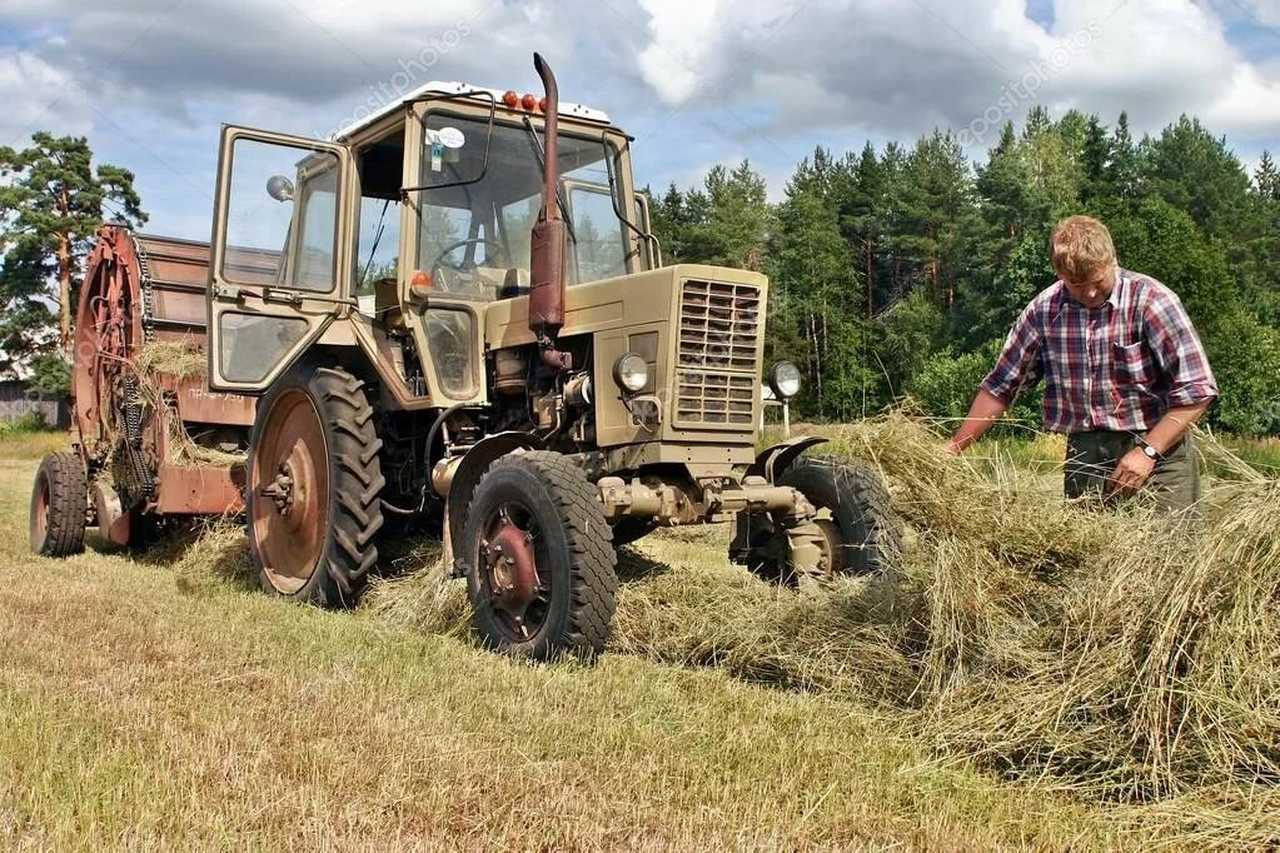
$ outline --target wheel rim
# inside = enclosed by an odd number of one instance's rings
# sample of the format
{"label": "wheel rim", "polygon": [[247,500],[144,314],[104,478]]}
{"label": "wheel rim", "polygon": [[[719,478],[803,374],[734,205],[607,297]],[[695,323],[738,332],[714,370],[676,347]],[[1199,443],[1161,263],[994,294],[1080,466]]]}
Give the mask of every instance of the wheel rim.
{"label": "wheel rim", "polygon": [[47,477],[42,474],[38,479],[31,515],[31,544],[37,549],[43,546],[47,531],[49,499],[49,486]]}
{"label": "wheel rim", "polygon": [[549,564],[544,554],[540,554],[540,531],[532,512],[520,502],[508,501],[498,505],[488,514],[482,527],[482,538],[477,545],[476,564],[479,568],[481,589],[495,617],[495,621],[507,639],[512,642],[525,642],[535,637],[546,623],[551,603],[551,580],[540,571],[540,566]]}
{"label": "wheel rim", "polygon": [[326,443],[320,415],[310,397],[302,391],[290,389],[276,398],[260,433],[260,447],[255,451],[250,482],[251,498],[250,520],[258,553],[264,573],[273,587],[285,594],[295,593],[308,582],[319,564],[327,535],[330,494]]}
{"label": "wheel rim", "polygon": [[819,544],[821,553],[818,565],[818,571],[821,576],[829,579],[843,573],[846,567],[846,557],[843,539],[839,526],[835,521],[829,518],[819,518],[814,521],[822,534]]}

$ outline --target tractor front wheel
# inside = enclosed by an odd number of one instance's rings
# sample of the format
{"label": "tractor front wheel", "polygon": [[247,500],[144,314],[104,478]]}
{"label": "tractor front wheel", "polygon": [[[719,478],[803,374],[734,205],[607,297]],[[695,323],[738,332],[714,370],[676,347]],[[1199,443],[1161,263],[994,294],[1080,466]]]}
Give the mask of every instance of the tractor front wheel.
{"label": "tractor front wheel", "polygon": [[617,582],[610,530],[594,487],[579,468],[558,453],[538,451],[514,453],[499,459],[489,468],[477,486],[468,509],[462,547],[475,628],[487,646],[522,657],[544,660],[564,651],[590,658],[604,649],[614,612]]}
{"label": "tractor front wheel", "polygon": [[[902,524],[890,507],[889,494],[879,473],[865,463],[836,461],[828,458],[803,458],[779,478],[778,485],[796,488],[817,510],[816,523],[822,534],[818,579],[828,579],[844,575],[889,574],[901,549]],[[750,571],[768,580],[794,584],[799,580],[787,562],[786,532],[775,525],[767,515],[749,515],[739,517],[738,535],[749,548],[746,565]]]}
{"label": "tractor front wheel", "polygon": [[251,442],[246,493],[246,520],[249,544],[265,592],[328,607],[351,607],[358,601],[378,556],[375,538],[383,523],[380,495],[385,482],[380,470],[379,451],[382,444],[375,431],[372,410],[360,381],[342,369],[301,365],[279,378],[259,405]]}

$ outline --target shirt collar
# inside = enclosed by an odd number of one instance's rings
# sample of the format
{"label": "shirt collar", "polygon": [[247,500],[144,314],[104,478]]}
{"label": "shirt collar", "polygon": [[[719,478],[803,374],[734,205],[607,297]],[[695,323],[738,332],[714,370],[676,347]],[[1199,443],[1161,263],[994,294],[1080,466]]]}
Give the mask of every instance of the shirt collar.
{"label": "shirt collar", "polygon": [[1108,304],[1117,309],[1120,307],[1120,292],[1125,279],[1123,272],[1117,264],[1115,275],[1115,282],[1111,291],[1105,304]]}

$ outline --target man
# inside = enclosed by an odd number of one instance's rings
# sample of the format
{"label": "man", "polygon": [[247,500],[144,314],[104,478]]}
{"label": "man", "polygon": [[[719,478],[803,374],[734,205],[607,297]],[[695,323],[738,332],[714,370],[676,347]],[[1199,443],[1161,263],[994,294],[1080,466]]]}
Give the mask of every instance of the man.
{"label": "man", "polygon": [[957,454],[982,436],[1009,406],[1019,391],[1045,380],[1044,415],[1045,429],[1069,435],[1063,490],[1069,499],[1084,496],[1123,497],[1145,490],[1153,492],[1159,506],[1172,512],[1194,507],[1200,496],[1198,468],[1188,431],[1218,395],[1217,385],[1199,338],[1177,295],[1150,277],[1119,268],[1110,232],[1099,220],[1084,216],[1072,216],[1057,224],[1050,241],[1051,260],[1059,280],[1035,297],[1015,323],[993,370],[982,383],[965,420],[947,446]]}

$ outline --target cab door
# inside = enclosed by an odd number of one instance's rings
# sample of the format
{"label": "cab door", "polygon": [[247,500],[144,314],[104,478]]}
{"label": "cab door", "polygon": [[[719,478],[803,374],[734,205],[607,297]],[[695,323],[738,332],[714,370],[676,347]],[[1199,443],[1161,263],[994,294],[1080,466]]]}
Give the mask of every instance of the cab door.
{"label": "cab door", "polygon": [[209,385],[214,390],[261,394],[324,330],[336,316],[344,315],[351,307],[349,218],[344,213],[352,160],[347,146],[228,125],[222,130],[213,223],[209,288]]}

